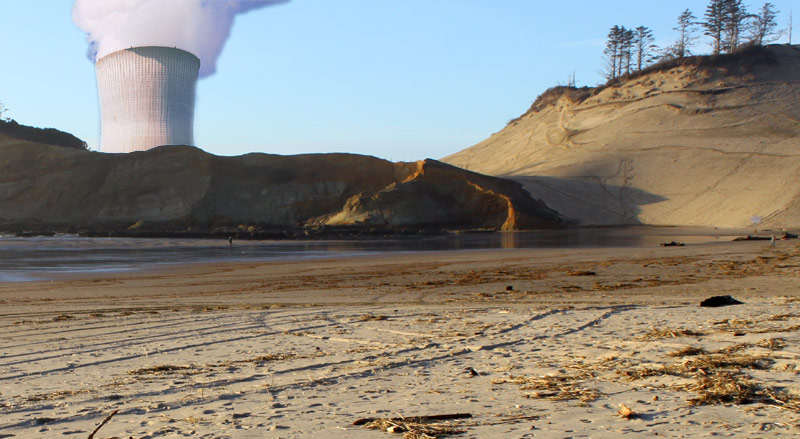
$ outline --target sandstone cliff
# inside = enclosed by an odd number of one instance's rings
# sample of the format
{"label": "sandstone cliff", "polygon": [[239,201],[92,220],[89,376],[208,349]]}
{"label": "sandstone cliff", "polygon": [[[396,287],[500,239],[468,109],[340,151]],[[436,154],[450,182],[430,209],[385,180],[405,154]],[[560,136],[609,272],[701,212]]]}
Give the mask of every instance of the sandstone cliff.
{"label": "sandstone cliff", "polygon": [[737,55],[698,58],[656,69],[599,89],[556,89],[541,97],[527,113],[481,143],[442,160],[457,166],[485,174],[509,177],[519,181],[534,196],[565,215],[586,224],[635,224],[746,227],[754,215],[762,216],[769,227],[800,226],[800,46],[771,46],[752,49]]}
{"label": "sandstone cliff", "polygon": [[372,157],[347,154],[319,154],[288,156],[253,154],[236,157],[218,157],[192,147],[170,146],[129,154],[105,154],[33,143],[0,135],[0,229],[41,226],[56,230],[72,230],[79,226],[111,231],[205,231],[237,229],[264,230],[290,228],[350,227],[355,232],[364,227],[443,229],[487,228],[511,230],[557,226],[565,223],[557,213],[529,196],[518,183],[480,175],[431,160],[412,163],[393,163]]}

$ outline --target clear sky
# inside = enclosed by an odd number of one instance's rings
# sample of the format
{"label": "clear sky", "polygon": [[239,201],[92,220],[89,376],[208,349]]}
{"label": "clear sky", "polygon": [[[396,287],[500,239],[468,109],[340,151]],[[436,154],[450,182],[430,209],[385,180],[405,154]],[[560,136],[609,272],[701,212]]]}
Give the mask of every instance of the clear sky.
{"label": "clear sky", "polygon": [[[253,152],[288,154],[316,152],[349,152],[407,161],[446,156],[481,141],[525,111],[541,92],[553,85],[564,84],[574,71],[579,86],[601,83],[602,53],[606,33],[612,25],[649,26],[662,46],[675,39],[674,21],[686,7],[701,17],[708,1],[618,1],[450,0],[295,0],[287,4],[261,9],[239,16],[219,62],[216,74],[199,82],[194,136],[199,147],[218,155],[235,155]],[[0,100],[9,110],[5,115],[30,126],[53,127],[75,134],[97,150],[99,138],[99,113],[93,63],[87,61],[85,35],[71,23],[72,0],[0,0]],[[789,9],[797,0],[773,0],[780,13],[780,28],[787,28]],[[708,53],[704,39],[694,52]],[[795,45],[800,39],[800,28],[795,27]],[[796,24],[800,19],[800,6],[794,12]],[[753,11],[762,3],[751,3]]]}

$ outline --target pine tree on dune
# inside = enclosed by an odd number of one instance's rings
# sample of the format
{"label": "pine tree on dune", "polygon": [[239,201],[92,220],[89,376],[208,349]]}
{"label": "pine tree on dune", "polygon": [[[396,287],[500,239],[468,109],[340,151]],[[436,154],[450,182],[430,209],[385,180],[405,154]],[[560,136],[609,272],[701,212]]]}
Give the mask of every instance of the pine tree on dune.
{"label": "pine tree on dune", "polygon": [[742,0],[723,0],[723,6],[724,24],[722,45],[727,53],[733,53],[740,47],[742,33],[746,26],[746,23],[749,17],[746,8]]}
{"label": "pine tree on dune", "polygon": [[713,54],[716,55],[721,54],[723,33],[725,26],[725,4],[724,6],[725,0],[712,0],[707,7],[704,15],[705,19],[701,24],[705,30],[704,34],[712,39],[713,47]]}
{"label": "pine tree on dune", "polygon": [[636,62],[636,69],[641,70],[653,61],[653,53],[657,47],[654,43],[653,31],[644,26],[639,26],[634,31],[634,38],[633,43]]}
{"label": "pine tree on dune", "polygon": [[666,56],[676,58],[683,58],[691,55],[691,48],[695,45],[697,38],[695,34],[697,30],[696,23],[696,18],[690,10],[688,8],[680,14],[675,28],[672,28],[679,33],[678,39],[667,51]]}
{"label": "pine tree on dune", "polygon": [[766,2],[762,7],[758,14],[753,15],[750,38],[750,42],[757,45],[761,45],[775,41],[781,34],[775,31],[778,25],[777,16],[779,12],[772,3]]}

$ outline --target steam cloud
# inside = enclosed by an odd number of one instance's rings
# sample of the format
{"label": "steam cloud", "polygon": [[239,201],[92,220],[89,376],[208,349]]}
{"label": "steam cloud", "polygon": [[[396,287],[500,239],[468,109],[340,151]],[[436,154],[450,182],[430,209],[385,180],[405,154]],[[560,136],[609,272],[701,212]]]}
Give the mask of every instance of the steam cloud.
{"label": "steam cloud", "polygon": [[93,62],[113,52],[131,47],[148,46],[176,47],[192,53],[201,59],[200,78],[212,75],[216,70],[216,62],[229,36],[236,15],[256,9],[291,0],[75,0],[72,11],[72,18],[75,25],[87,33],[89,43],[88,56]]}

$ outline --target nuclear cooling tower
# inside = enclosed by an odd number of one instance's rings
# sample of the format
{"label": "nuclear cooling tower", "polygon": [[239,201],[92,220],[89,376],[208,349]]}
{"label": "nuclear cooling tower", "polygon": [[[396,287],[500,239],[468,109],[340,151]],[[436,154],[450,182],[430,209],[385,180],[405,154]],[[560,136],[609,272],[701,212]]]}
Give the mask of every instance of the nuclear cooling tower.
{"label": "nuclear cooling tower", "polygon": [[136,47],[115,52],[101,58],[96,63],[101,119],[101,133],[100,148],[103,152],[118,153],[147,150],[162,145],[193,145],[193,125],[196,90],[200,61],[195,55],[179,49],[163,47]]}

